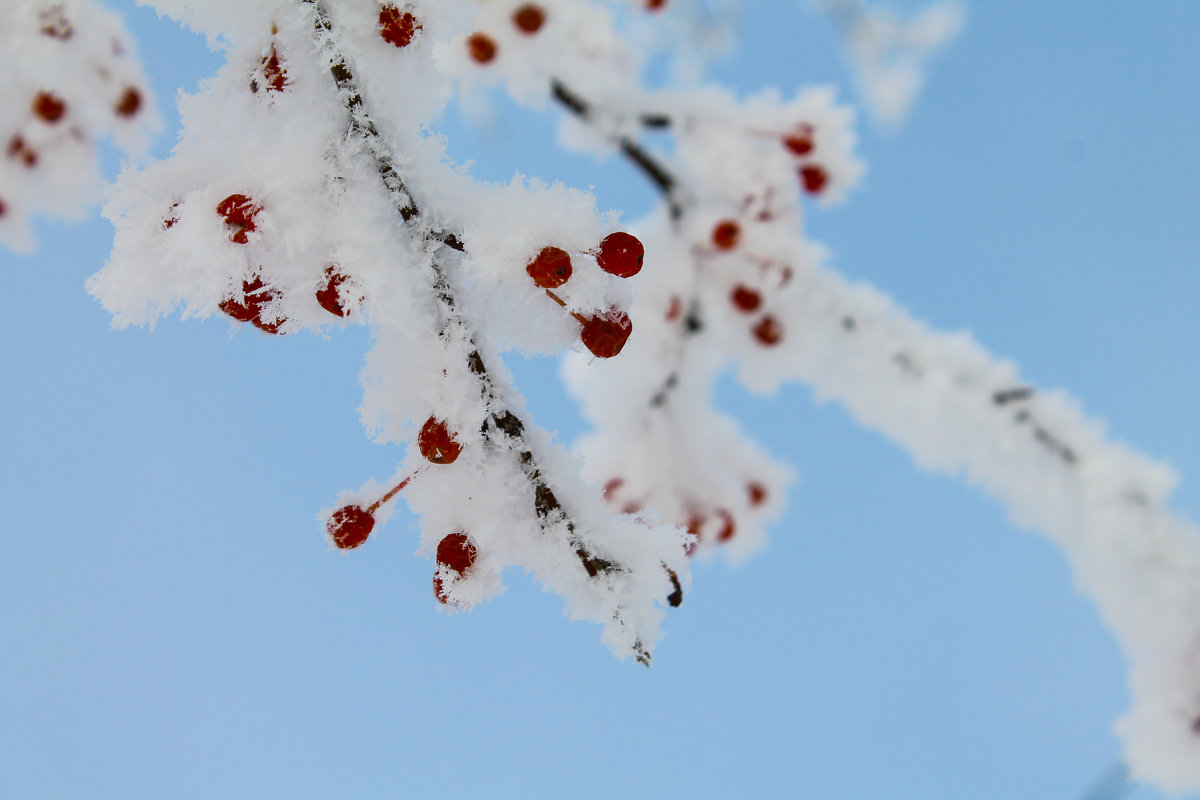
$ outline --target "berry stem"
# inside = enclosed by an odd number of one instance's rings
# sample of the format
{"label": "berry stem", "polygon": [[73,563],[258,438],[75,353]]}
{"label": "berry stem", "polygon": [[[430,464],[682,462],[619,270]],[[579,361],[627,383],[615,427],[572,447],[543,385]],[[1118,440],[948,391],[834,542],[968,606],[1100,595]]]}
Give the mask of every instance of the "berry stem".
{"label": "berry stem", "polygon": [[567,304],[551,290],[545,289],[545,294],[563,308],[582,324],[586,324],[588,320],[584,316],[577,312],[571,310],[567,308]]}
{"label": "berry stem", "polygon": [[400,482],[368,507],[367,512],[373,514],[377,509],[390,500],[410,483],[412,479],[421,473],[426,468],[422,467],[406,477]]}

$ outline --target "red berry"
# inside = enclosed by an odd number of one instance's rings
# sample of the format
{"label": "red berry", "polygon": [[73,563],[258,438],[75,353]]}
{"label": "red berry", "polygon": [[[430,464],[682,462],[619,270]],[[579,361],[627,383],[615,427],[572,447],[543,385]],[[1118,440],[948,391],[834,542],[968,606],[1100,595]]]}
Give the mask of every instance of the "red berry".
{"label": "red berry", "polygon": [[687,532],[696,537],[696,541],[688,543],[685,549],[685,555],[692,556],[702,538],[702,534],[703,528],[706,522],[706,517],[698,512],[692,512],[689,516],[686,523]]}
{"label": "red berry", "polygon": [[445,536],[439,543],[437,547],[436,559],[438,564],[446,567],[460,575],[467,573],[476,562],[477,550],[475,546],[464,532],[460,531]]}
{"label": "red berry", "polygon": [[118,116],[128,118],[132,117],[137,114],[141,106],[141,96],[137,89],[132,87],[127,87],[114,107],[114,111]]}
{"label": "red berry", "polygon": [[596,259],[601,269],[618,277],[627,278],[637,274],[641,270],[644,256],[644,248],[640,240],[630,234],[623,232],[615,232],[603,238]]}
{"label": "red berry", "polygon": [[666,0],[645,0],[645,9],[652,11],[659,11],[666,7]]}
{"label": "red berry", "polygon": [[467,40],[468,49],[471,59],[480,64],[484,64],[488,63],[494,59],[497,52],[497,48],[495,42],[489,37],[481,33],[474,33]]}
{"label": "red berry", "polygon": [[366,541],[374,526],[375,521],[373,515],[368,511],[357,505],[347,505],[337,510],[331,515],[326,524],[326,529],[337,548],[346,550],[356,548]]}
{"label": "red berry", "polygon": [[387,42],[398,48],[406,47],[411,43],[417,31],[421,30],[422,26],[414,15],[409,12],[401,12],[395,5],[386,5],[380,8],[379,17],[379,34]]}
{"label": "red berry", "polygon": [[557,247],[545,247],[538,254],[527,266],[527,272],[537,286],[544,289],[556,288],[566,282],[572,276],[572,267],[569,253]]}
{"label": "red berry", "polygon": [[741,232],[740,226],[735,220],[724,220],[719,223],[713,228],[712,235],[712,241],[715,247],[720,250],[731,250],[737,245]]}
{"label": "red berry", "polygon": [[799,172],[805,190],[812,194],[817,194],[821,192],[825,186],[828,180],[828,175],[821,167],[814,165],[808,165],[801,168]]}
{"label": "red berry", "polygon": [[431,416],[423,426],[418,436],[418,447],[423,457],[434,464],[449,464],[454,462],[460,455],[462,447],[456,438],[449,430],[444,421]]}
{"label": "red berry", "polygon": [[[261,59],[263,76],[267,82],[267,91],[283,92],[287,84],[287,73],[280,59],[274,44],[272,43],[269,54]],[[251,88],[255,88],[253,82]]]}
{"label": "red berry", "polygon": [[735,520],[732,515],[727,509],[721,508],[715,512],[717,516],[721,518],[723,524],[716,537],[718,542],[726,542],[733,538],[736,528]]}
{"label": "red berry", "polygon": [[324,273],[324,282],[317,290],[315,295],[318,302],[326,311],[340,317],[346,317],[347,310],[340,296],[341,286],[350,278],[336,270],[334,266],[328,266]]}
{"label": "red berry", "polygon": [[731,292],[730,299],[733,305],[739,310],[743,312],[748,313],[755,311],[761,304],[761,295],[755,290],[742,284],[738,284]]}
{"label": "red berry", "polygon": [[753,482],[747,485],[747,490],[749,498],[749,503],[751,507],[756,507],[760,506],[766,501],[767,495],[767,488],[758,482]]}
{"label": "red berry", "polygon": [[32,110],[35,115],[47,122],[52,124],[57,122],[66,114],[66,103],[49,92],[40,92],[35,96],[32,106]]}
{"label": "red berry", "polygon": [[614,496],[615,492],[623,485],[624,481],[621,477],[614,477],[607,482],[603,489],[603,498],[607,501],[611,501],[615,499]]}
{"label": "red berry", "polygon": [[520,6],[514,13],[513,18],[514,25],[525,34],[532,35],[540,29],[545,20],[545,13],[540,7],[531,3]]}
{"label": "red berry", "polygon": [[38,162],[38,156],[37,151],[30,147],[20,135],[15,135],[10,141],[7,149],[7,153],[10,158],[19,160],[27,167],[32,168],[36,166]]}
{"label": "red berry", "polygon": [[259,275],[252,279],[243,281],[241,298],[230,297],[219,303],[219,309],[237,321],[249,322],[265,332],[277,334],[285,319],[279,319],[268,322],[262,319],[261,312],[268,303],[279,297],[279,292],[266,286]]}
{"label": "red berry", "polygon": [[783,144],[789,151],[798,156],[805,156],[812,152],[814,145],[814,130],[812,126],[807,124],[801,124],[783,137]]}
{"label": "red berry", "polygon": [[621,352],[632,331],[632,324],[627,314],[615,308],[611,308],[608,312],[592,316],[583,323],[581,334],[582,342],[592,354],[603,359],[613,357]]}
{"label": "red berry", "polygon": [[781,324],[772,316],[766,315],[756,324],[752,330],[754,336],[757,341],[764,346],[773,346],[779,343],[783,334],[783,329]]}
{"label": "red berry", "polygon": [[216,208],[217,214],[225,219],[226,223],[233,228],[230,239],[235,243],[244,244],[248,242],[247,232],[256,230],[254,219],[261,207],[255,205],[250,197],[240,194],[233,194],[221,201]]}

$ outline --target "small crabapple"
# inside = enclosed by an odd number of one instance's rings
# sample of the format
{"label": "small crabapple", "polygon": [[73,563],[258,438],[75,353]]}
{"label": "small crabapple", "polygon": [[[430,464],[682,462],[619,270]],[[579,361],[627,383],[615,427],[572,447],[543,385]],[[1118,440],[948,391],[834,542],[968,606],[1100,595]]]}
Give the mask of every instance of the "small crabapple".
{"label": "small crabapple", "polygon": [[497,51],[496,43],[492,39],[486,35],[481,33],[473,33],[467,40],[468,51],[471,59],[480,64],[486,64],[492,61],[496,57]]}
{"label": "small crabapple", "polygon": [[806,165],[799,170],[799,174],[804,187],[806,191],[812,194],[819,194],[827,184],[828,180],[828,176],[824,169],[816,165]]}
{"label": "small crabapple", "polygon": [[619,355],[632,331],[632,322],[626,313],[614,307],[602,314],[597,314],[585,319],[582,326],[581,337],[583,344],[594,355],[601,358],[610,358]]}
{"label": "small crabapple", "polygon": [[380,8],[379,17],[379,34],[387,42],[398,48],[402,48],[408,46],[422,26],[415,16],[409,12],[402,12],[394,5],[385,5]]}
{"label": "small crabapple", "polygon": [[217,304],[220,310],[234,319],[243,322],[249,322],[265,332],[277,334],[285,320],[281,319],[268,322],[261,318],[263,307],[280,296],[277,291],[266,286],[260,276],[255,275],[252,280],[243,280],[241,298],[229,297]]}
{"label": "small crabapple", "polygon": [[538,254],[527,266],[527,273],[537,286],[544,289],[556,288],[566,282],[572,276],[572,266],[569,254],[563,249],[556,247],[544,247]]}
{"label": "small crabapple", "polygon": [[645,9],[651,11],[658,11],[665,8],[667,0],[645,0]]}
{"label": "small crabapple", "polygon": [[642,268],[644,256],[644,248],[639,239],[628,233],[619,231],[610,234],[602,240],[596,258],[597,264],[604,271],[622,278],[627,278],[637,274]]}
{"label": "small crabapple", "polygon": [[345,317],[348,310],[340,295],[341,286],[350,278],[344,274],[340,272],[333,266],[328,266],[324,273],[324,281],[314,294],[320,306],[330,313],[340,317]]}
{"label": "small crabapple", "polygon": [[141,106],[142,101],[140,92],[135,87],[127,87],[124,91],[114,107],[114,111],[119,117],[130,118],[137,114]]}
{"label": "small crabapple", "polygon": [[438,543],[436,559],[439,568],[433,578],[433,587],[435,596],[441,604],[450,604],[450,598],[446,592],[442,578],[443,570],[462,576],[471,570],[477,557],[477,550],[475,546],[464,532],[459,531],[446,536]]}
{"label": "small crabapple", "polygon": [[48,123],[56,123],[65,115],[67,107],[65,102],[49,92],[39,92],[35,97],[32,104],[32,110],[35,115]]}
{"label": "small crabapple", "polygon": [[261,209],[248,196],[241,194],[232,194],[220,202],[216,208],[216,212],[234,229],[230,237],[233,242],[243,244],[248,242],[247,232],[256,230],[255,217]]}
{"label": "small crabapple", "polygon": [[786,149],[798,156],[804,156],[810,154],[814,148],[814,128],[808,124],[801,124],[783,136],[782,142]]}
{"label": "small crabapple", "polygon": [[462,446],[457,439],[449,429],[444,421],[431,416],[424,424],[418,436],[418,448],[424,458],[435,464],[451,464],[460,456]]}
{"label": "small crabapple", "polygon": [[283,92],[288,83],[286,70],[282,63],[274,44],[272,43],[269,54],[261,59],[261,63],[263,75],[267,82],[267,91]]}
{"label": "small crabapple", "polygon": [[768,347],[777,345],[782,338],[783,332],[783,328],[780,322],[774,317],[770,315],[766,315],[753,327],[752,332],[756,340],[762,345]]}
{"label": "small crabapple", "polygon": [[733,538],[736,530],[736,526],[735,521],[731,513],[727,509],[721,508],[716,510],[716,515],[722,520],[722,527],[718,532],[716,538],[717,542],[726,542]]}
{"label": "small crabapple", "polygon": [[711,236],[713,245],[719,250],[730,250],[737,246],[741,233],[741,226],[734,220],[728,219],[720,222],[713,228]]}
{"label": "small crabapple", "polygon": [[756,507],[760,506],[766,501],[767,495],[767,489],[763,484],[756,482],[752,482],[747,485],[747,490],[750,507]]}
{"label": "small crabapple", "polygon": [[523,33],[529,35],[535,34],[541,27],[545,20],[545,13],[541,7],[532,3],[526,3],[515,10],[512,17],[514,25]]}
{"label": "small crabapple", "polygon": [[331,515],[326,524],[326,529],[331,539],[338,548],[344,550],[353,549],[364,543],[373,529],[375,522],[372,512],[357,505],[348,505],[338,509]]}
{"label": "small crabapple", "polygon": [[748,287],[743,284],[738,284],[732,290],[730,296],[731,303],[740,311],[746,313],[750,313],[756,310],[761,304],[761,296],[759,292],[752,288]]}

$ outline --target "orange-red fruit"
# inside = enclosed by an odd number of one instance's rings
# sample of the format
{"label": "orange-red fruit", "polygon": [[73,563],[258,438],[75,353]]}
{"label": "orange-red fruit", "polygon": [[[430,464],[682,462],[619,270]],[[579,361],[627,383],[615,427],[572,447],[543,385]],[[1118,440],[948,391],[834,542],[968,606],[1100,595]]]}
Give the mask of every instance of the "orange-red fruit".
{"label": "orange-red fruit", "polygon": [[566,282],[572,276],[572,267],[569,253],[557,247],[545,247],[538,254],[527,266],[527,272],[537,286],[544,289],[556,288]]}
{"label": "orange-red fruit", "polygon": [[326,528],[335,545],[340,549],[346,550],[356,548],[365,542],[373,528],[375,521],[373,515],[368,511],[357,505],[347,505],[335,511],[327,521]]}
{"label": "orange-red fruit", "polygon": [[401,12],[395,5],[386,5],[381,7],[379,14],[379,34],[387,42],[398,48],[406,47],[411,43],[417,31],[421,30],[421,24],[411,12]]}
{"label": "orange-red fruit", "polygon": [[33,113],[40,118],[49,123],[56,123],[66,114],[66,103],[49,92],[40,92],[35,96],[32,106]]}
{"label": "orange-red fruit", "polygon": [[812,194],[817,194],[821,192],[827,183],[829,177],[823,168],[815,165],[808,165],[801,168],[799,172],[801,180],[806,191]]}
{"label": "orange-red fruit", "polygon": [[714,513],[722,519],[722,527],[718,532],[716,538],[718,542],[726,542],[733,538],[736,528],[735,520],[732,515],[728,510],[721,508]]}
{"label": "orange-red fruit", "polygon": [[540,29],[545,20],[545,13],[537,4],[527,3],[516,9],[513,15],[514,25],[525,34],[532,35]]}
{"label": "orange-red fruit", "polygon": [[439,565],[444,566],[461,575],[469,571],[475,562],[478,551],[465,532],[459,531],[446,536],[438,543],[436,558]]}
{"label": "orange-red fruit", "polygon": [[814,130],[812,126],[807,124],[801,124],[783,137],[783,144],[789,151],[798,156],[804,156],[810,154],[814,147]]}
{"label": "orange-red fruit", "polygon": [[495,42],[489,37],[481,33],[474,33],[467,40],[467,46],[471,59],[480,64],[485,64],[490,62],[496,57],[497,49]]}
{"label": "orange-red fruit", "polygon": [[445,422],[431,416],[423,426],[418,436],[418,447],[423,457],[434,464],[449,464],[454,462],[460,455],[462,447],[456,438],[448,429]]}
{"label": "orange-red fruit", "polygon": [[330,313],[340,317],[345,317],[346,309],[340,297],[339,289],[344,282],[348,280],[348,276],[336,271],[335,267],[331,266],[324,271],[324,282],[316,291],[316,298],[321,307]]}
{"label": "orange-red fruit", "polygon": [[248,240],[247,232],[256,230],[254,219],[261,208],[255,205],[250,197],[240,194],[233,194],[221,201],[216,208],[217,214],[225,219],[226,223],[234,229],[231,234],[231,241],[241,244],[246,244]]}
{"label": "orange-red fruit", "polygon": [[740,226],[735,220],[725,220],[720,222],[713,228],[712,235],[712,241],[714,246],[720,250],[730,250],[736,247],[740,238],[741,230]]}
{"label": "orange-red fruit", "polygon": [[731,292],[730,297],[731,303],[740,311],[747,313],[755,311],[761,305],[761,295],[755,290],[742,284],[738,284]]}
{"label": "orange-red fruit", "polygon": [[592,316],[583,323],[581,334],[582,342],[592,354],[603,359],[613,357],[621,352],[632,331],[632,324],[628,315],[616,308],[611,308],[608,312]]}
{"label": "orange-red fruit", "polygon": [[766,315],[756,324],[752,330],[754,337],[761,345],[769,347],[778,344],[782,337],[783,333],[783,329],[781,323],[772,316]]}
{"label": "orange-red fruit", "polygon": [[618,277],[627,278],[637,274],[643,268],[644,248],[640,240],[630,234],[623,232],[613,232],[602,240],[596,259],[601,269]]}
{"label": "orange-red fruit", "polygon": [[141,96],[137,89],[132,87],[127,87],[114,107],[115,112],[119,117],[130,118],[137,114],[141,106]]}
{"label": "orange-red fruit", "polygon": [[256,276],[251,280],[243,280],[241,298],[230,297],[219,303],[220,310],[236,320],[250,323],[268,333],[277,334],[284,321],[283,319],[266,322],[260,316],[264,306],[279,296],[277,291],[266,287],[260,276]]}
{"label": "orange-red fruit", "polygon": [[747,485],[747,489],[750,507],[756,507],[760,506],[766,501],[767,493],[767,488],[758,482],[753,482]]}

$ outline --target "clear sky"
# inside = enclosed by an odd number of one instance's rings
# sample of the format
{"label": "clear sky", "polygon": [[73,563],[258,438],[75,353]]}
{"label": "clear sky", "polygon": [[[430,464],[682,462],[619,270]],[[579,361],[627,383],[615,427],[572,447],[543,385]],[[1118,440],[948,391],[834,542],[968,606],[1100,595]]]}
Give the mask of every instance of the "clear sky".
{"label": "clear sky", "polygon": [[[856,800],[1074,800],[1119,757],[1110,725],[1128,703],[1121,655],[1050,543],[1007,522],[1003,510],[960,481],[919,473],[905,454],[795,385],[769,401],[723,390],[720,400],[802,474],[768,551],[740,568],[698,563],[692,594],[670,617],[652,670],[611,658],[594,626],[563,619],[561,601],[510,571],[505,595],[469,614],[443,615],[430,593],[431,563],[414,557],[415,523],[400,513],[365,547],[347,556],[328,551],[316,513],[342,490],[391,473],[401,453],[369,443],[356,418],[365,331],[274,339],[216,318],[117,332],[82,285],[107,257],[112,229],[97,216],[84,225],[41,224],[35,256],[0,255],[0,537],[0,798],[479,798],[736,797]],[[996,1],[970,3],[966,31],[941,55],[908,127],[891,137],[862,124],[868,178],[845,206],[812,214],[808,227],[844,273],[870,281],[939,329],[968,329],[1040,386],[1067,388],[1119,438],[1176,466],[1184,477],[1174,507],[1200,520],[1200,2]],[[601,205],[640,214],[652,196],[632,169],[552,152],[554,113],[532,116],[500,105],[494,125],[477,132],[452,111],[440,126],[456,159],[474,159],[479,177],[506,181],[514,171],[596,188]],[[741,49],[713,73],[742,90],[832,82],[853,92],[828,23],[790,0],[746,0]],[[111,1],[126,13],[170,125],[176,88],[192,89],[220,63],[199,39],[127,0]],[[549,361],[514,364],[537,421],[569,442],[582,426]],[[176,133],[170,129],[156,149],[165,156]]]}

